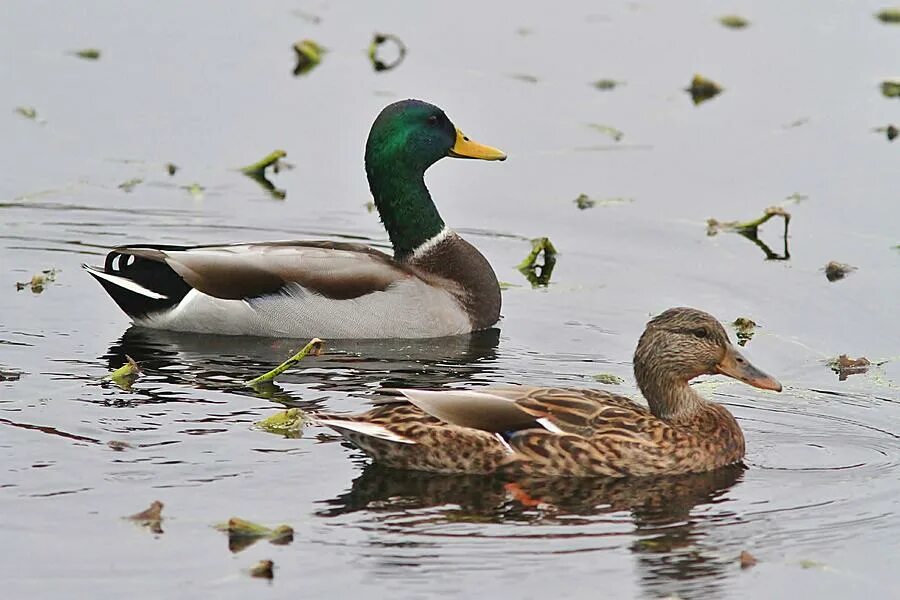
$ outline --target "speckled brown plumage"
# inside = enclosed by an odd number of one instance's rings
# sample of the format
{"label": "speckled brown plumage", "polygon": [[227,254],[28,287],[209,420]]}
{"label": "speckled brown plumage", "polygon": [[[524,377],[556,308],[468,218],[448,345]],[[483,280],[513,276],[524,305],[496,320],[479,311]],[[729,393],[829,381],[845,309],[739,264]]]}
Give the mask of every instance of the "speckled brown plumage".
{"label": "speckled brown plumage", "polygon": [[403,390],[410,403],[387,404],[357,416],[319,415],[320,422],[332,427],[383,464],[391,467],[449,473],[500,473],[515,476],[596,476],[619,477],[704,472],[740,461],[744,454],[744,437],[735,419],[723,406],[706,400],[690,388],[687,381],[701,374],[723,373],[764,389],[781,390],[779,383],[752,366],[730,343],[722,326],[710,315],[693,309],[679,308],[666,311],[649,322],[635,353],[635,377],[650,406],[645,408],[620,395],[598,390],[516,387],[431,392]]}

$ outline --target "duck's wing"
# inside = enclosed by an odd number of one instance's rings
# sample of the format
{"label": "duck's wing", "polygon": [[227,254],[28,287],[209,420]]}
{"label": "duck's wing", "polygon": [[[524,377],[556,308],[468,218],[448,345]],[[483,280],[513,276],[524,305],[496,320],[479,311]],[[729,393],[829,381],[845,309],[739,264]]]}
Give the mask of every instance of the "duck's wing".
{"label": "duck's wing", "polygon": [[331,299],[351,299],[387,289],[391,285],[414,276],[409,269],[386,254],[363,245],[322,241],[282,241],[278,242],[198,246],[138,245],[116,248],[108,254],[103,268],[85,266],[127,313],[134,316],[177,305],[191,289],[216,298],[237,300],[253,298],[276,293],[290,284],[300,285],[306,291]]}

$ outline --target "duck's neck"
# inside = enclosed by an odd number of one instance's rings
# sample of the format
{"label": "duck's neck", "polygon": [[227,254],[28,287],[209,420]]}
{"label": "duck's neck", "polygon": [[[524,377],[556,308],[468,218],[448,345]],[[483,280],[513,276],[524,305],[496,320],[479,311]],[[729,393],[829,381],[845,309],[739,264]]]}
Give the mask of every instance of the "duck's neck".
{"label": "duck's neck", "polygon": [[710,403],[698,393],[692,389],[686,381],[678,379],[662,377],[657,374],[648,373],[636,366],[635,371],[638,385],[647,402],[652,413],[658,418],[672,422],[686,421],[691,419],[708,407]]}
{"label": "duck's neck", "polygon": [[424,181],[424,171],[412,165],[399,164],[394,161],[381,159],[377,156],[366,155],[366,169],[369,183],[376,207],[393,246],[396,259],[408,258],[418,248],[441,233],[445,227]]}

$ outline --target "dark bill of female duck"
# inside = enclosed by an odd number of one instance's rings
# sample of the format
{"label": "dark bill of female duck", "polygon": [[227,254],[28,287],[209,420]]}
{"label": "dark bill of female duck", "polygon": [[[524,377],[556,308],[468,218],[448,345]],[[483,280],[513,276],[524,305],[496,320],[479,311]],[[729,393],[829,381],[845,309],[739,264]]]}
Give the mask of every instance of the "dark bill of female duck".
{"label": "dark bill of female duck", "polygon": [[438,106],[412,99],[388,104],[375,119],[366,142],[365,169],[373,199],[394,251],[393,256],[360,244],[325,241],[284,241],[198,246],[130,245],[112,249],[102,267],[84,266],[137,325],[153,328],[203,333],[304,338],[425,338],[458,335],[492,327],[500,318],[501,295],[496,275],[484,255],[445,225],[424,182],[424,172],[437,161],[450,156],[499,162],[507,157],[501,150],[475,142],[462,133]]}

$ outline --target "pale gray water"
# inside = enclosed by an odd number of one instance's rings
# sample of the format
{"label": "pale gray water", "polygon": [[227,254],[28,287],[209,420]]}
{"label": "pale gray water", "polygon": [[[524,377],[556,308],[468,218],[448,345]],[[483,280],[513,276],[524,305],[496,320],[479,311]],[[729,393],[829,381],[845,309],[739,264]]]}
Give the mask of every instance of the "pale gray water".
{"label": "pale gray water", "polygon": [[[900,76],[900,28],[873,19],[878,3],[747,4],[748,29],[734,32],[719,25],[720,3],[491,3],[5,2],[0,22],[0,218],[0,369],[23,374],[0,385],[0,567],[5,597],[240,597],[572,597],[888,597],[897,594],[900,478],[900,327],[896,316],[900,285],[898,146],[871,129],[900,121],[900,101],[880,96],[880,80]],[[630,354],[647,317],[673,305],[692,305],[728,321],[746,315],[763,326],[746,348],[753,361],[786,384],[781,396],[710,378],[705,390],[735,412],[748,438],[747,470],[682,481],[585,484],[545,491],[551,509],[525,508],[490,482],[385,472],[316,429],[300,440],[282,439],[251,428],[278,406],[232,385],[285,359],[298,342],[187,337],[134,330],[79,264],[100,261],[105,247],[127,242],[199,243],[304,237],[387,241],[375,215],[369,213],[361,153],[369,124],[383,105],[408,96],[436,102],[473,138],[509,152],[506,164],[444,160],[427,179],[445,219],[483,250],[504,282],[526,284],[513,266],[528,252],[528,238],[547,234],[561,251],[551,287],[507,289],[499,335],[421,343],[339,343],[282,381],[275,397],[292,404],[356,411],[382,386],[502,383],[594,385],[587,376],[605,371],[626,378],[621,390],[634,394]],[[733,233],[705,236],[705,219],[749,219],[796,192],[809,198],[792,204],[788,261],[768,260],[758,246]],[[292,545],[257,544],[235,555],[211,525],[234,515],[297,529]],[[287,198],[279,202],[233,169],[282,147],[295,167],[272,178]],[[364,54],[373,31],[397,33],[410,48],[406,61],[394,71],[374,74]],[[320,66],[304,77],[293,78],[293,41],[312,37],[329,50]],[[129,353],[148,371],[129,394],[98,382]],[[155,536],[119,518],[143,509],[155,498],[166,503],[163,535]],[[682,90],[696,71],[721,82],[726,92],[697,108]],[[824,362],[842,352],[884,364],[840,382]],[[50,266],[62,270],[40,296],[13,285]],[[830,259],[858,266],[845,280],[829,284],[821,269]],[[272,585],[241,572],[263,557],[276,561]],[[571,201],[579,194],[634,201],[579,211]],[[761,238],[778,255],[784,251],[779,220],[762,227]],[[65,52],[87,47],[102,49],[100,61],[83,61]],[[626,134],[618,144],[586,124],[612,125]],[[746,548],[760,564],[742,572],[735,558]],[[20,105],[34,105],[45,125],[13,113]],[[605,93],[589,84],[603,77],[627,82]],[[181,188],[196,182],[207,188],[201,201]],[[145,180],[129,194],[117,186],[135,176]],[[116,453],[105,443],[124,440],[135,448]],[[172,178],[162,168],[170,160],[181,168]],[[319,24],[296,15],[294,10],[319,15]]]}

